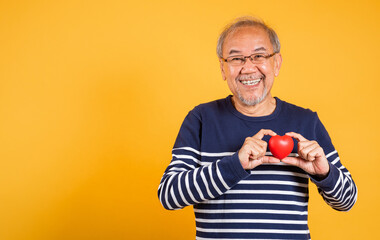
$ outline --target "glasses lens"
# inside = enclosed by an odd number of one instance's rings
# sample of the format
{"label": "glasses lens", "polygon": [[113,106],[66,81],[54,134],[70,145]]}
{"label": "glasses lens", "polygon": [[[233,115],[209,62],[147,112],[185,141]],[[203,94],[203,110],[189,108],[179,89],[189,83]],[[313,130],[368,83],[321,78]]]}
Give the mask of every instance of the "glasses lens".
{"label": "glasses lens", "polygon": [[241,56],[235,56],[233,57],[227,58],[227,61],[232,65],[236,66],[244,64],[245,60],[245,58]]}
{"label": "glasses lens", "polygon": [[252,54],[250,58],[253,63],[262,63],[266,60],[266,56],[262,54],[254,54],[253,56]]}

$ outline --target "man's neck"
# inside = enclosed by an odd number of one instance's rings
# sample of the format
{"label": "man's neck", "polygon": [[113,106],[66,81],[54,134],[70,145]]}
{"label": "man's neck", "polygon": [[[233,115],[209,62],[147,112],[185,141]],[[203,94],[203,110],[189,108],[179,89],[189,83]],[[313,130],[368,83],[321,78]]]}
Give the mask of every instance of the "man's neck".
{"label": "man's neck", "polygon": [[274,112],[274,111],[276,107],[276,99],[272,97],[270,93],[265,97],[265,99],[264,100],[257,104],[252,106],[248,106],[243,103],[234,95],[231,99],[235,109],[244,115],[252,117],[256,117],[267,116]]}

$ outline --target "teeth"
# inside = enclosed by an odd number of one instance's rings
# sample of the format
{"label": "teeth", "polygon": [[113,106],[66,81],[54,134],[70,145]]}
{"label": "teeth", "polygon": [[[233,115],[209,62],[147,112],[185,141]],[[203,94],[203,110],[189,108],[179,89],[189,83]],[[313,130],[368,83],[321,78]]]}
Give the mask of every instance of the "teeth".
{"label": "teeth", "polygon": [[258,80],[245,81],[241,81],[242,84],[247,85],[254,85],[260,82],[261,79],[256,79]]}

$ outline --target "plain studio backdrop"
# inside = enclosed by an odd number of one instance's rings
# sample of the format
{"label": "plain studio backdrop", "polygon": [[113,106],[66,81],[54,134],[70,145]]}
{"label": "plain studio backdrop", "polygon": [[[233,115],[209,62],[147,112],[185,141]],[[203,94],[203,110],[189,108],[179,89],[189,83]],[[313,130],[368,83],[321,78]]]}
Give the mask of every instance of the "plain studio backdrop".
{"label": "plain studio backdrop", "polygon": [[350,212],[336,212],[323,202],[314,185],[310,185],[309,223],[312,239],[371,239],[378,234],[379,196],[379,100],[380,81],[379,76],[380,4],[377,0],[347,1],[233,1],[227,0],[203,1],[152,1],[76,1],[0,1],[0,240],[48,240],[195,239],[195,227],[192,206],[179,211],[165,211],[157,199],[157,189],[162,175],[171,158],[171,150],[180,126],[185,116],[195,105],[225,97],[230,93],[226,83],[222,79],[215,50],[218,35],[226,24],[236,17],[251,14],[261,18],[276,30],[282,43],[283,66],[271,92],[284,100],[317,111],[330,134],[344,164],[350,170],[358,187],[358,201]]}

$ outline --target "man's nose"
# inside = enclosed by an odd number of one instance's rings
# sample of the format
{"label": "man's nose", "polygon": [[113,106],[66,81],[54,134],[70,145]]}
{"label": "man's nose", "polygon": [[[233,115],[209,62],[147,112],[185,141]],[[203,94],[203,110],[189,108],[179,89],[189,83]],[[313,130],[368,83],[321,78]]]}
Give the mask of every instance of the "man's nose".
{"label": "man's nose", "polygon": [[257,71],[257,64],[253,63],[250,58],[246,58],[246,60],[242,67],[242,68],[241,72],[244,73],[254,72]]}

